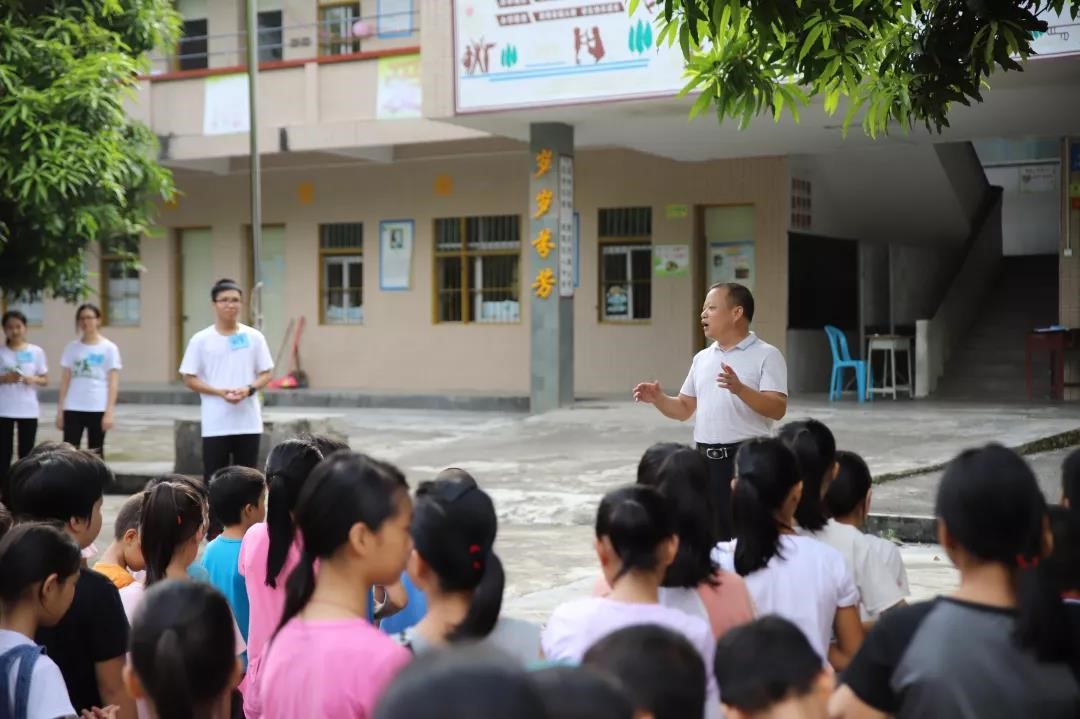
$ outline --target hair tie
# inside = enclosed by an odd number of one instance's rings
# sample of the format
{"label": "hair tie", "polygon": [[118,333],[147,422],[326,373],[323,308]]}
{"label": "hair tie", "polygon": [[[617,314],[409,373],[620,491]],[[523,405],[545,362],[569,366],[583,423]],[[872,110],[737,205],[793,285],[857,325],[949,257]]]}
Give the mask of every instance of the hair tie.
{"label": "hair tie", "polygon": [[1039,556],[1034,556],[1030,559],[1025,558],[1022,554],[1016,554],[1016,563],[1019,568],[1023,570],[1036,569],[1039,563]]}

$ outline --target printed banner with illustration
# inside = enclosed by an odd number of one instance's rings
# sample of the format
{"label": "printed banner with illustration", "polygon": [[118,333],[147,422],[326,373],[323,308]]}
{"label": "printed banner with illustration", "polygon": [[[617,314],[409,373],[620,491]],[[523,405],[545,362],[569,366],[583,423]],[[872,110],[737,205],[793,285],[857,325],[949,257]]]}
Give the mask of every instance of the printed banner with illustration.
{"label": "printed banner with illustration", "polygon": [[394,57],[382,57],[378,59],[377,73],[376,114],[377,119],[406,119],[421,118],[422,112],[421,66],[419,54]]}
{"label": "printed banner with illustration", "polygon": [[462,113],[496,109],[618,98],[674,95],[682,88],[684,63],[679,46],[657,48],[655,18],[661,4],[653,0],[642,0],[631,18],[625,0],[454,0],[456,108]]}

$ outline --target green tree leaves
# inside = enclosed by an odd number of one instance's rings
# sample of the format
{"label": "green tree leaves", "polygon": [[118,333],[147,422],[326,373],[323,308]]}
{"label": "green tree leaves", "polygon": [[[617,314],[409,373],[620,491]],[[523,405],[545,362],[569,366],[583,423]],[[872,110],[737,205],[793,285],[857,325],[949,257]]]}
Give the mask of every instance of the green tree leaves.
{"label": "green tree leaves", "polygon": [[147,69],[144,55],[153,48],[170,44],[180,24],[169,0],[28,0],[0,9],[0,288],[11,295],[48,293],[71,300],[87,292],[83,257],[89,244],[149,233],[155,199],[173,196],[172,176],[157,164],[157,140],[148,128],[129,119],[122,103],[134,91],[137,75]]}
{"label": "green tree leaves", "polygon": [[663,9],[657,19],[657,45],[679,43],[686,61],[688,82],[682,93],[702,92],[690,110],[692,119],[712,105],[719,121],[735,118],[742,127],[766,111],[778,121],[786,110],[798,121],[798,109],[819,95],[829,115],[844,109],[843,132],[861,117],[862,130],[872,136],[921,123],[938,133],[947,125],[951,103],[981,102],[984,83],[997,70],[1022,70],[1020,62],[1032,54],[1031,41],[1048,28],[1038,16],[1047,10],[1079,16],[1080,0],[753,0],[660,0]]}

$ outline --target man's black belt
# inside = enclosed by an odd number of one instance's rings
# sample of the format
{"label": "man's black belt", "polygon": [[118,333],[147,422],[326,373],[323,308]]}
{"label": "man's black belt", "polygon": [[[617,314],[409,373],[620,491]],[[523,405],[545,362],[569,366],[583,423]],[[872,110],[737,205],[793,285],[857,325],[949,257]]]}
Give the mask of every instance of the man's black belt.
{"label": "man's black belt", "polygon": [[719,460],[734,459],[736,452],[742,444],[742,442],[727,444],[711,444],[697,443],[698,450],[709,460]]}

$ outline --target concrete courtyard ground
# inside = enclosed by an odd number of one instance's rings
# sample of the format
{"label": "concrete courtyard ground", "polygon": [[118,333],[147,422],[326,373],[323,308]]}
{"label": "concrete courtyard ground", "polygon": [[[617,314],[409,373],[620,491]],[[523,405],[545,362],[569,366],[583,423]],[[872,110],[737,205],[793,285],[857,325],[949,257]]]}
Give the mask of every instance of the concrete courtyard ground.
{"label": "concrete courtyard ground", "polygon": [[[623,401],[592,401],[541,416],[496,412],[322,408],[267,409],[267,418],[308,416],[332,418],[348,436],[354,448],[401,465],[413,485],[450,465],[471,471],[495,500],[500,519],[498,548],[508,572],[506,610],[515,615],[542,621],[561,600],[587,593],[597,572],[591,527],[597,501],[606,490],[633,481],[638,457],[655,441],[691,441],[691,426],[666,420],[650,407]],[[817,417],[831,426],[841,447],[864,455],[876,477],[901,476],[874,487],[874,511],[919,515],[931,514],[940,465],[963,449],[995,440],[1012,447],[1080,443],[1080,403],[1035,406],[879,401],[864,405],[810,399],[792,401],[788,418]],[[118,473],[152,475],[173,469],[173,420],[198,418],[197,406],[120,404],[117,410],[117,427],[108,435],[106,458]],[[907,545],[902,550],[916,600],[953,588],[957,577],[940,549],[931,545]],[[1060,465],[1068,450],[1056,449],[1029,456],[1045,492],[1055,502],[1059,493]],[[106,529],[125,497],[114,495],[106,499]],[[59,439],[59,431],[43,423],[39,439]],[[41,416],[51,417],[56,408],[46,405]]]}

